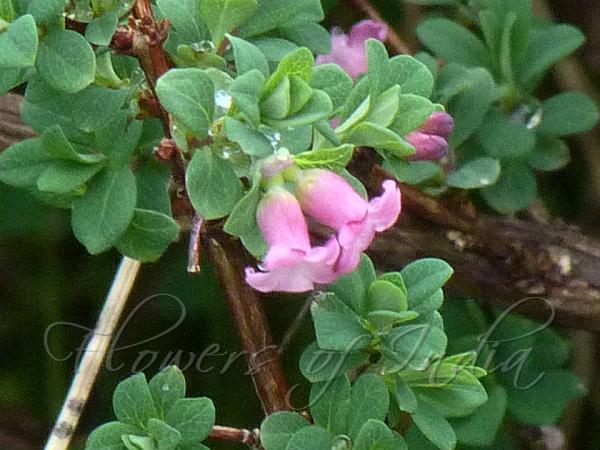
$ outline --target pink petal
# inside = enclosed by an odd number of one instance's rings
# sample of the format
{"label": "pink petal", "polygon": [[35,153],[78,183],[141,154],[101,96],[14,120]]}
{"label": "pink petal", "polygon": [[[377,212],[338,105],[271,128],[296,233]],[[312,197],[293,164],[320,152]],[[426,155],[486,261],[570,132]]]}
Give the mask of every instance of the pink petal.
{"label": "pink petal", "polygon": [[384,190],[383,194],[379,197],[372,199],[369,204],[367,219],[378,233],[391,227],[397,220],[401,211],[401,193],[395,181],[391,180],[385,180],[382,185]]}
{"label": "pink petal", "polygon": [[312,169],[303,172],[296,185],[296,194],[304,212],[322,224],[338,230],[347,223],[360,221],[365,218],[368,204],[352,187],[344,178],[328,170],[320,169]]}
{"label": "pink petal", "polygon": [[306,255],[306,251],[277,245],[270,248],[267,253],[260,268],[266,271],[272,270],[276,268],[280,268],[293,266],[302,263]]}
{"label": "pink petal", "polygon": [[283,187],[275,187],[270,189],[261,201],[258,208],[257,219],[260,229],[269,247],[275,247],[279,246],[292,249],[306,250],[310,249],[310,243],[306,221],[299,204],[295,197]]}
{"label": "pink petal", "polygon": [[306,292],[314,289],[314,283],[307,277],[307,273],[300,268],[296,268],[278,269],[267,272],[257,272],[251,268],[246,268],[246,282],[255,289],[261,292]]}
{"label": "pink petal", "polygon": [[381,22],[370,20],[364,20],[354,25],[350,31],[348,41],[351,46],[357,46],[364,47],[364,44],[367,39],[372,38],[383,41],[387,38],[388,28],[386,24]]}
{"label": "pink petal", "polygon": [[310,264],[311,274],[311,278],[315,283],[326,284],[333,282],[339,275],[335,270],[335,265],[340,254],[340,245],[335,237],[331,237],[324,246],[318,246],[311,249],[307,254],[305,259],[306,263]]}

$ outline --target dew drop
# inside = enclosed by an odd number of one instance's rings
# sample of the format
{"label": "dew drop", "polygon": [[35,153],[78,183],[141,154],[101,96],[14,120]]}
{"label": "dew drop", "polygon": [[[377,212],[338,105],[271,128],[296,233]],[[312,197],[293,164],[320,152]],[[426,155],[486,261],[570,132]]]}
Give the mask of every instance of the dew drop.
{"label": "dew drop", "polygon": [[170,386],[166,384],[164,384],[161,388],[162,391],[166,392],[170,390]]}
{"label": "dew drop", "polygon": [[232,102],[232,98],[230,94],[226,91],[224,90],[217,90],[215,93],[215,103],[217,107],[221,108],[226,111],[227,111],[231,108]]}
{"label": "dew drop", "polygon": [[512,121],[520,123],[524,125],[529,129],[534,129],[538,127],[542,120],[543,111],[541,105],[537,100],[534,100],[529,102],[525,102],[517,106],[512,112],[510,117]]}

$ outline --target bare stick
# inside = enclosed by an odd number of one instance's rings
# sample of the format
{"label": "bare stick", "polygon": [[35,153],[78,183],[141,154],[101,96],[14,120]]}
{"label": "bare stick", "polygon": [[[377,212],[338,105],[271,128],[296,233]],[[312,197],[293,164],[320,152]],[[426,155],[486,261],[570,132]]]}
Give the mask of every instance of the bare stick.
{"label": "bare stick", "polygon": [[204,220],[198,213],[195,213],[193,217],[191,230],[190,231],[190,236],[188,256],[188,265],[187,272],[195,274],[201,272],[201,236]]}
{"label": "bare stick", "polygon": [[140,262],[124,256],[116,274],[90,341],[87,345],[63,406],[44,450],[66,450],[69,445],[105,357],[117,325],[140,268]]}
{"label": "bare stick", "polygon": [[242,429],[220,426],[214,426],[210,435],[211,440],[212,439],[238,443],[250,446],[255,446],[259,444],[259,429],[252,430]]}

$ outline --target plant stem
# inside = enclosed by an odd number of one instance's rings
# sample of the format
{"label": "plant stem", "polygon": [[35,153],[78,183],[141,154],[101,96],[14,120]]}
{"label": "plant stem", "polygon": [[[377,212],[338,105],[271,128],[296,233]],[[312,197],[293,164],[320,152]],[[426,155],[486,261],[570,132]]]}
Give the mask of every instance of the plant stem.
{"label": "plant stem", "polygon": [[257,292],[245,283],[243,272],[245,266],[249,264],[245,259],[246,252],[240,242],[222,234],[221,236],[209,239],[210,255],[227,299],[231,315],[235,323],[244,351],[257,394],[261,402],[264,412],[268,415],[278,411],[291,409],[288,399],[289,385],[284,373],[279,352],[273,342],[268,323]]}
{"label": "plant stem", "polygon": [[78,423],[106,354],[125,305],[139,271],[141,265],[139,261],[124,257],[116,274],[95,328],[86,348],[54,428],[45,446],[45,450],[67,450]]}
{"label": "plant stem", "polygon": [[242,429],[220,426],[214,426],[210,435],[211,439],[234,442],[250,446],[254,446],[259,444],[259,430],[257,429],[251,431],[246,429]]}

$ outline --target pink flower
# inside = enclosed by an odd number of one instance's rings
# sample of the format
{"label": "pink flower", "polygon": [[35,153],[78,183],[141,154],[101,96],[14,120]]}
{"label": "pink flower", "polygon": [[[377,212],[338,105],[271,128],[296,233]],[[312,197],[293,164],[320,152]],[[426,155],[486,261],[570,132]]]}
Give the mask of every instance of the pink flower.
{"label": "pink flower", "polygon": [[419,129],[421,131],[426,134],[437,135],[445,138],[449,136],[452,132],[454,127],[454,120],[451,115],[445,112],[433,112],[428,118],[425,122]]}
{"label": "pink flower", "polygon": [[262,233],[269,246],[267,254],[258,272],[251,268],[246,268],[246,282],[258,291],[265,292],[277,291],[284,292],[303,292],[313,290],[315,283],[324,284],[332,282],[338,276],[333,270],[341,249],[334,236],[322,246],[311,247],[306,220],[298,202],[294,196],[284,188],[278,186],[270,189],[261,202],[257,215],[257,220]]}
{"label": "pink flower", "polygon": [[384,191],[381,196],[373,199],[369,202],[359,195],[344,178],[330,171],[322,169],[312,169],[301,172],[296,187],[296,194],[303,211],[309,216],[317,221],[337,231],[338,239],[341,250],[335,269],[338,274],[344,274],[352,271],[359,265],[361,253],[368,248],[376,233],[391,227],[396,221],[400,213],[401,207],[401,194],[395,182],[387,179],[383,184]]}
{"label": "pink flower", "polygon": [[417,131],[409,133],[405,138],[415,149],[416,153],[408,159],[413,161],[432,160],[438,160],[444,157],[448,154],[448,146],[447,137],[453,132],[454,122],[453,117],[444,112],[433,112]]}
{"label": "pink flower", "polygon": [[408,158],[410,161],[421,161],[428,160],[426,161],[439,160],[448,154],[448,143],[445,138],[437,135],[432,135],[417,131],[409,133],[405,138],[415,149],[416,153]]}
{"label": "pink flower", "polygon": [[333,63],[337,64],[341,67],[355,80],[359,75],[367,72],[367,59],[364,45],[367,39],[374,38],[382,41],[386,39],[388,31],[387,25],[380,22],[369,20],[364,20],[354,25],[348,35],[341,32],[336,27],[332,32],[332,50],[330,54],[317,56],[316,64]]}

